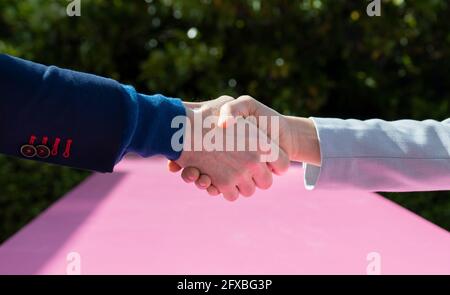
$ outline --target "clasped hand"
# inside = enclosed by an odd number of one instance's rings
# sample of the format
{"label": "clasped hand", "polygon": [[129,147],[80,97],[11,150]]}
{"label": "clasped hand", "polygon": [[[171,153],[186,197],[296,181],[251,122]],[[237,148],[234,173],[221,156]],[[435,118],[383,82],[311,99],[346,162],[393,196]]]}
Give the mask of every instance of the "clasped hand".
{"label": "clasped hand", "polygon": [[[201,103],[185,103],[187,114],[187,120],[191,123],[186,125],[184,136],[183,151],[179,159],[175,161],[169,161],[169,171],[176,172],[183,169],[182,178],[189,183],[195,183],[198,188],[205,190],[211,195],[223,194],[224,198],[230,201],[234,201],[241,195],[247,197],[253,195],[256,188],[267,189],[273,184],[272,174],[280,175],[286,172],[289,166],[290,158],[294,157],[295,153],[288,117],[283,116],[248,96],[242,96],[237,99],[227,96],[222,96],[217,99]],[[200,149],[194,147],[193,137],[201,138],[201,145],[205,143],[205,137],[214,137],[215,150],[204,146]],[[252,141],[256,139],[259,143],[263,142],[267,143],[269,148],[262,149],[261,144],[251,150]],[[239,149],[235,143],[240,141],[245,143],[245,150]],[[193,124],[197,118],[202,118],[202,128],[198,128],[198,122]],[[252,125],[257,129],[256,138],[254,133],[250,132]],[[243,130],[234,130],[236,126],[248,126]],[[276,155],[268,158],[267,154]],[[217,143],[219,137],[223,142]],[[272,124],[274,120],[278,124]],[[207,120],[211,122],[205,124]],[[263,120],[266,124],[261,124]]]}

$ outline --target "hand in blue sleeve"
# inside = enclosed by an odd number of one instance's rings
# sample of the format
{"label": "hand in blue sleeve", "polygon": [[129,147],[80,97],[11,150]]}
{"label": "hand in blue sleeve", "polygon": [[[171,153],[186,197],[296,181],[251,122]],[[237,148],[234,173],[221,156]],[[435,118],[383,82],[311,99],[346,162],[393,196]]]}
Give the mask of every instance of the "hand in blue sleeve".
{"label": "hand in blue sleeve", "polygon": [[124,86],[113,80],[83,73],[46,66],[6,55],[0,53],[0,153],[73,167],[111,173],[115,164],[128,152],[134,152],[146,157],[159,154],[171,159],[177,159],[181,153],[171,148],[171,137],[178,130],[170,128],[173,117],[185,115],[185,108],[180,100],[157,95],[149,96],[137,93],[131,86]]}

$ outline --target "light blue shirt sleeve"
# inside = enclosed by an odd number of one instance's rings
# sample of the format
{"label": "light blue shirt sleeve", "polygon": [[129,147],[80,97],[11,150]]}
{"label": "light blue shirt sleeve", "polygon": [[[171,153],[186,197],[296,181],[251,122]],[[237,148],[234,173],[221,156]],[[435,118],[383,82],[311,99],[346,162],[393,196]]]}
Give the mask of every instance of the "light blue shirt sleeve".
{"label": "light blue shirt sleeve", "polygon": [[331,118],[311,118],[315,124],[320,144],[321,156],[321,167],[304,163],[304,181],[307,189],[359,189],[369,191],[419,191],[450,190],[450,119],[440,122],[433,120],[417,121],[411,120],[385,121],[378,119],[374,119],[363,121],[352,119],[347,120]]}

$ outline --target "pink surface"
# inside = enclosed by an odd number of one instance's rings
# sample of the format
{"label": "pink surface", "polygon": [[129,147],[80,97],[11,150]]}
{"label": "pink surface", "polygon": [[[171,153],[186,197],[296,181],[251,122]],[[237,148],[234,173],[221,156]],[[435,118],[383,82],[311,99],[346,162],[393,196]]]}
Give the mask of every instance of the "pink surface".
{"label": "pink surface", "polygon": [[381,274],[450,274],[450,236],[448,232],[375,194],[352,191],[340,192],[318,191],[308,192],[303,188],[302,171],[299,167],[292,168],[286,176],[276,178],[272,189],[258,192],[254,197],[230,203],[220,198],[211,197],[182,182],[178,175],[168,174],[163,160],[144,160],[128,159],[121,163],[114,174],[93,176],[60,200],[0,247],[0,274],[66,274],[67,254],[74,251],[80,253],[82,274],[366,274],[368,252],[378,252],[381,256]]}

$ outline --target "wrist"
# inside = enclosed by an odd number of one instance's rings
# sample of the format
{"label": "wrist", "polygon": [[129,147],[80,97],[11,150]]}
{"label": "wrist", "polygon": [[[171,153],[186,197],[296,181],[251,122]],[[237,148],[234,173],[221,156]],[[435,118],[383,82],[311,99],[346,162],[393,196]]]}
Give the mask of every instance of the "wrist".
{"label": "wrist", "polygon": [[177,159],[180,155],[180,148],[176,149],[172,144],[172,138],[179,130],[171,127],[173,120],[178,117],[184,117],[186,109],[181,100],[164,96],[159,94],[153,95],[147,95],[139,93],[131,86],[124,85],[123,87],[128,94],[130,99],[126,101],[130,103],[130,125],[127,131],[129,137],[126,140],[123,155],[129,152],[133,152],[138,154],[143,157],[149,157],[155,155],[163,155],[170,159]]}
{"label": "wrist", "polygon": [[183,140],[183,148],[181,152],[180,156],[176,161],[180,166],[184,167],[189,160],[192,155],[193,148],[192,145],[193,132],[194,126],[193,127],[194,121],[194,111],[184,103],[184,104],[186,108],[186,124],[184,129]]}
{"label": "wrist", "polygon": [[321,165],[320,145],[316,128],[313,120],[307,118],[297,117],[292,117],[288,116],[286,119],[288,123],[289,128],[290,142],[291,148],[287,151],[292,161],[303,162],[319,166]]}
{"label": "wrist", "polygon": [[200,102],[192,102],[182,101],[183,104],[186,109],[193,110],[200,108],[204,103]]}

